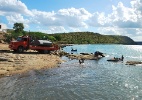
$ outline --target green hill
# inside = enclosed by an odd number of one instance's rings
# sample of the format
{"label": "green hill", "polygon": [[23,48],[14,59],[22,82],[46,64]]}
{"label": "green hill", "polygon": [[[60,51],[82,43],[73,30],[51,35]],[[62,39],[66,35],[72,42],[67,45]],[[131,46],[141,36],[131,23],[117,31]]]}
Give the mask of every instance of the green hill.
{"label": "green hill", "polygon": [[[62,33],[49,34],[38,32],[28,32],[24,31],[23,35],[30,35],[34,38],[41,39],[45,39],[46,41],[46,39],[50,40],[54,42],[66,44],[123,44],[132,45],[136,44],[132,39],[126,36],[112,35],[102,35],[98,33],[88,32],[78,32]],[[17,38],[18,35],[19,37],[19,34],[12,32],[10,32],[11,34],[6,35],[5,38],[6,41],[11,42],[9,41],[12,37]]]}
{"label": "green hill", "polygon": [[57,37],[58,42],[62,43],[75,44],[127,44],[129,45],[136,44],[132,39],[126,36],[110,35],[102,35],[98,33],[88,32],[71,32],[69,33],[64,33],[52,34],[52,37],[53,35],[56,39]]}

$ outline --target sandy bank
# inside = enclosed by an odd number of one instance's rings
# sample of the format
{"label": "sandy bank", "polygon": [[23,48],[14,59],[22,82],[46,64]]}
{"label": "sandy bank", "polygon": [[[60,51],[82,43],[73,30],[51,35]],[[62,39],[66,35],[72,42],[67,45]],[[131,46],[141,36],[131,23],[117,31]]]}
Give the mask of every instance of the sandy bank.
{"label": "sandy bank", "polygon": [[26,72],[30,70],[37,70],[45,68],[48,69],[46,68],[51,68],[56,67],[60,62],[61,64],[61,60],[59,56],[46,54],[39,54],[34,52],[30,52],[32,51],[22,54],[15,53],[15,54],[9,51],[7,52],[5,52],[5,50],[9,50],[8,45],[9,44],[0,44],[0,76],[7,76],[18,73],[22,73]]}

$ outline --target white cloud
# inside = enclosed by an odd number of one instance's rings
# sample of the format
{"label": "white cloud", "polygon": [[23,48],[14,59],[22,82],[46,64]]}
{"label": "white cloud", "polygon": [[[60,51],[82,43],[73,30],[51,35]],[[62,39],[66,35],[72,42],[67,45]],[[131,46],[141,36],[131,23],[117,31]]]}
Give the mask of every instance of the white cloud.
{"label": "white cloud", "polygon": [[139,16],[138,18],[137,12],[136,14],[135,9],[131,8],[125,7],[122,2],[119,2],[117,6],[113,6],[112,4],[112,13],[111,13],[107,15],[104,14],[106,13],[97,13],[99,12],[94,13],[92,17],[89,20],[89,25],[96,27],[113,27],[117,28],[115,27],[122,28],[141,28],[142,26],[142,16]]}
{"label": "white cloud", "polygon": [[0,0],[0,16],[6,16],[8,22],[12,25],[17,22],[22,22],[27,30],[30,30],[30,28],[35,29],[31,27],[34,25],[34,27],[40,26],[41,27],[37,28],[38,30],[46,33],[57,33],[64,32],[77,31],[81,31],[81,29],[85,29],[89,31],[89,28],[92,27],[99,28],[98,32],[102,34],[111,34],[124,35],[131,36],[137,40],[138,36],[142,36],[141,30],[142,26],[142,0],[134,0],[130,1],[131,7],[127,7],[121,2],[118,3],[118,5],[112,5],[112,12],[108,14],[104,12],[96,12],[92,13],[92,14],[83,8],[81,8],[75,9],[77,8],[60,9],[56,12],[50,12],[40,11],[36,9],[29,10],[25,4],[18,0]]}
{"label": "white cloud", "polygon": [[5,14],[5,12],[0,11],[0,16],[6,15]]}
{"label": "white cloud", "polygon": [[123,35],[125,33],[126,35],[126,33],[123,29],[123,32],[121,28],[105,27],[100,27],[102,28],[98,28],[98,31],[103,34],[108,35],[115,35],[113,34],[118,35]]}
{"label": "white cloud", "polygon": [[117,7],[111,6],[113,7],[113,11],[111,15],[110,16],[111,21],[114,26],[121,28],[137,28],[142,27],[141,24],[142,23],[138,21],[142,19],[139,19],[137,16],[137,14],[133,8],[129,8],[124,6],[122,2],[119,2]]}
{"label": "white cloud", "polygon": [[[26,28],[29,27],[28,22],[29,24],[29,19],[26,19],[30,16],[31,18],[33,15],[31,11],[29,10],[28,9],[26,5],[20,1],[18,0],[0,0],[0,14],[1,16],[5,16],[7,19],[9,26],[10,27],[12,27],[13,24],[17,22],[25,23],[24,24],[24,25]],[[28,16],[27,17],[27,18],[24,17]]]}
{"label": "white cloud", "polygon": [[65,9],[60,9],[57,13],[53,12],[47,12],[41,11],[34,9],[30,11],[26,6],[25,4],[20,1],[14,0],[8,0],[6,1],[0,0],[0,12],[2,12],[1,15],[6,16],[7,20],[11,26],[15,23],[17,22],[21,22],[24,23],[25,27],[28,28],[28,26],[33,25],[33,24],[40,25],[44,27],[60,27],[77,28],[82,27],[86,28],[88,27],[86,23],[85,22],[91,15],[90,13],[83,8],[77,9],[73,8]]}
{"label": "white cloud", "polygon": [[33,15],[34,15],[31,19],[31,23],[33,23],[43,25],[50,26],[55,24],[55,16],[54,18],[55,13],[53,12],[47,12],[39,11],[35,9],[36,10],[32,10]]}
{"label": "white cloud", "polygon": [[93,13],[88,22],[88,25],[95,27],[103,27],[107,26],[108,21],[106,15],[105,17],[105,13],[100,13],[97,12]]}
{"label": "white cloud", "polygon": [[137,11],[138,11],[142,12],[142,0],[133,0],[129,3],[131,3],[132,7],[133,8]]}
{"label": "white cloud", "polygon": [[142,28],[138,28],[134,30],[136,32],[132,32],[136,34],[131,34],[131,36],[134,40],[138,41],[142,41]]}
{"label": "white cloud", "polygon": [[36,10],[32,10],[33,15],[34,15],[31,19],[31,23],[33,23],[43,25],[49,27],[49,26],[53,26],[56,27],[54,26],[70,27],[75,28],[79,27],[77,28],[82,27],[87,28],[87,24],[84,22],[92,15],[89,12],[82,8],[78,9],[72,8],[68,9],[60,9],[57,13],[53,12],[45,12]]}
{"label": "white cloud", "polygon": [[133,28],[121,28],[107,27],[101,27],[103,28],[98,28],[98,32],[106,35],[121,35],[131,37],[133,40],[137,41],[141,41],[142,37],[141,39],[142,35],[142,29],[140,28],[135,28],[137,29]]}
{"label": "white cloud", "polygon": [[24,19],[24,17],[20,14],[17,14],[9,16],[6,17],[10,25],[12,25],[17,22],[24,23],[24,26],[28,28],[29,26],[28,27],[29,20],[28,19]]}
{"label": "white cloud", "polygon": [[69,32],[79,32],[82,31],[78,28],[71,28],[70,27]]}
{"label": "white cloud", "polygon": [[32,15],[31,11],[27,9],[27,6],[25,4],[18,0],[0,0],[0,10],[1,12],[5,12],[5,14],[10,15],[8,14],[18,13],[28,15]]}
{"label": "white cloud", "polygon": [[92,15],[90,13],[83,8],[76,9],[74,8],[71,8],[67,9],[60,9],[58,12],[59,15],[67,16],[78,17],[78,19],[82,20],[86,20]]}
{"label": "white cloud", "polygon": [[50,28],[49,26],[47,30],[46,30],[39,27],[39,31],[41,32],[50,34],[55,33],[60,33],[67,32],[67,31],[64,27],[60,26],[54,27],[56,26],[51,26]]}
{"label": "white cloud", "polygon": [[[95,27],[97,27],[99,33],[116,35],[124,35],[132,37],[132,38],[137,40],[141,40],[142,32],[142,11],[141,13],[142,9],[142,0],[135,0],[131,1],[131,7],[125,7],[122,2],[119,2],[117,6],[112,5],[112,13],[108,14],[102,13],[97,13],[99,12],[94,13],[92,17],[89,20],[88,26],[89,25]],[[139,36],[141,37],[138,37]]]}

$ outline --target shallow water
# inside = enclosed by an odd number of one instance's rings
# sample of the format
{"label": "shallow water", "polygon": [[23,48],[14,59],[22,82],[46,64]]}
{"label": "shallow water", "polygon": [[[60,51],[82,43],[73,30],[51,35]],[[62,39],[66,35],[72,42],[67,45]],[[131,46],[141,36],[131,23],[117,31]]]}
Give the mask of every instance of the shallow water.
{"label": "shallow water", "polygon": [[[73,46],[65,47],[64,50],[70,53],[71,53],[71,47],[72,47],[78,50],[78,51],[73,53],[78,53],[78,54],[82,52],[93,53],[96,51],[100,51],[105,53],[106,57],[99,60],[98,61],[94,60],[85,60],[85,63],[83,65],[79,65],[78,60],[70,60],[65,57],[61,58],[67,61],[67,62],[61,64],[60,67],[47,70],[39,70],[41,71],[34,70],[29,72],[29,73],[22,75],[17,75],[10,77],[5,77],[0,79],[0,100],[86,100],[138,100],[142,100],[142,65],[136,66],[131,66],[125,65],[126,61],[131,60],[142,60],[142,46],[135,45],[75,45]],[[112,57],[121,57],[122,53],[124,56],[124,61],[115,63],[116,62],[107,62],[106,60]]]}

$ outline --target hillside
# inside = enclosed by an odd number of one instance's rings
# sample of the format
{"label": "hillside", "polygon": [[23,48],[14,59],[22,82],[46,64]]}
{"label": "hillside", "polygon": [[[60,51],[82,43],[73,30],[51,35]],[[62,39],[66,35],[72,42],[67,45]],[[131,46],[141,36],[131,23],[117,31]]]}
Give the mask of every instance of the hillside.
{"label": "hillside", "polygon": [[52,34],[52,36],[56,37],[60,37],[60,42],[62,43],[77,44],[124,44],[131,45],[136,44],[132,39],[126,36],[110,35],[102,35],[98,33],[88,32],[73,32],[69,33]]}
{"label": "hillside", "polygon": [[[62,33],[49,34],[38,32],[24,32],[25,35],[32,35],[30,36],[35,37],[39,39],[46,39],[50,40],[54,42],[66,44],[123,44],[132,45],[136,44],[132,39],[126,36],[110,35],[102,35],[98,33],[88,32],[78,32]],[[18,34],[16,33],[12,34],[14,35],[7,34],[6,37],[4,37],[5,33],[1,33],[0,36],[0,40],[7,40],[5,41],[10,42],[11,37],[13,37],[17,38]]]}

